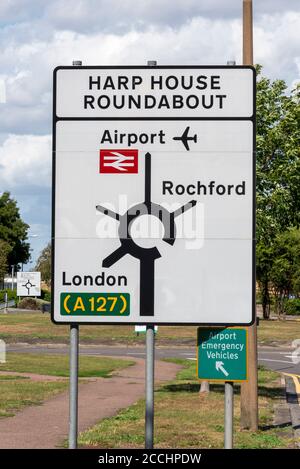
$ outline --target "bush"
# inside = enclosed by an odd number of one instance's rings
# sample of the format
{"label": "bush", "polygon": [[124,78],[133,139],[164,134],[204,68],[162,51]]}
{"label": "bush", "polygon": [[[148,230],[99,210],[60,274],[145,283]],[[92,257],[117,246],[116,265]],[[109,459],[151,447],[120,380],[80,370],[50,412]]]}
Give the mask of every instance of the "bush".
{"label": "bush", "polygon": [[51,297],[51,293],[49,289],[42,288],[41,291],[40,299],[41,297],[41,299],[46,301],[50,301],[49,297],[50,299]]}
{"label": "bush", "polygon": [[40,305],[38,301],[36,299],[29,297],[25,297],[19,302],[18,307],[21,309],[35,310],[39,310],[40,309]]}
{"label": "bush", "polygon": [[48,302],[51,302],[51,292],[49,291],[48,290],[45,294],[43,299]]}
{"label": "bush", "polygon": [[287,299],[284,304],[284,310],[287,315],[300,315],[300,298],[296,298],[294,299]]}
{"label": "bush", "polygon": [[3,303],[5,299],[5,293],[7,293],[8,299],[8,301],[15,299],[16,301],[17,297],[16,292],[15,290],[0,290],[0,303]]}

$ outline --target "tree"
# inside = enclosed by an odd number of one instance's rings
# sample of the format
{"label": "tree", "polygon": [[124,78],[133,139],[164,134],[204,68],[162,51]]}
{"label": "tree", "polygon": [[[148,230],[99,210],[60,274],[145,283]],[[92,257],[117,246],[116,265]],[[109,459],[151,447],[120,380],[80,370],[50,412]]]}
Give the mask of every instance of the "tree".
{"label": "tree", "polygon": [[36,263],[35,270],[41,272],[41,274],[42,280],[49,285],[50,285],[51,281],[51,243],[47,243],[49,244],[42,250]]}
{"label": "tree", "polygon": [[261,299],[263,311],[263,317],[268,320],[270,316],[270,299],[269,288],[270,274],[272,266],[272,251],[270,246],[266,246],[261,242],[257,244],[256,255],[256,274],[257,278],[260,288]]}
{"label": "tree", "polygon": [[265,77],[261,77],[261,67],[258,65],[257,102],[257,134],[256,139],[257,151],[257,278],[261,292],[264,317],[268,318],[269,306],[269,295],[270,273],[272,258],[270,258],[273,243],[277,236],[293,226],[299,227],[300,219],[300,200],[299,196],[300,178],[300,84],[288,94],[285,82],[281,80],[271,81]]}
{"label": "tree", "polygon": [[8,268],[8,261],[7,263],[9,252],[10,254],[11,249],[8,243],[0,239],[0,280],[1,282],[7,272]]}
{"label": "tree", "polygon": [[8,255],[7,261],[9,265],[16,265],[20,263],[26,263],[30,258],[29,244],[27,241],[29,225],[28,225],[21,219],[18,207],[17,206],[17,202],[11,198],[9,192],[4,192],[0,197],[0,239],[8,243],[11,249]]}
{"label": "tree", "polygon": [[274,289],[276,302],[275,304],[278,315],[284,314],[285,300],[289,298],[291,294],[297,296],[299,295],[300,291],[300,229],[290,229],[285,232],[277,236],[272,247],[272,254],[273,262],[269,274],[273,289]]}
{"label": "tree", "polygon": [[[257,83],[257,133],[256,137],[257,151],[257,240],[270,241],[284,228],[291,226],[299,226],[300,218],[300,201],[299,197],[300,175],[300,83],[288,96],[286,92],[287,87],[283,80],[277,80],[271,83],[267,78],[262,77]],[[257,67],[259,75],[261,69]]]}

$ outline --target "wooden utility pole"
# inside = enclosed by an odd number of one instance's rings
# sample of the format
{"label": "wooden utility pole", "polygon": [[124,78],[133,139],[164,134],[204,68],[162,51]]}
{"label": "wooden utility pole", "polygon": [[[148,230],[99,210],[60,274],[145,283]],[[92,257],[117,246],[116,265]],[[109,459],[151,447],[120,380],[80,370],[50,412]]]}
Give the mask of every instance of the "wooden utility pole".
{"label": "wooden utility pole", "polygon": [[243,65],[253,65],[253,17],[252,0],[243,0]]}
{"label": "wooden utility pole", "polygon": [[[257,326],[256,322],[252,326],[248,327],[248,382],[241,383],[241,418],[240,425],[242,429],[250,429],[255,432],[258,428],[258,399],[257,376]],[[252,0],[243,0],[243,65],[253,65],[253,17]]]}

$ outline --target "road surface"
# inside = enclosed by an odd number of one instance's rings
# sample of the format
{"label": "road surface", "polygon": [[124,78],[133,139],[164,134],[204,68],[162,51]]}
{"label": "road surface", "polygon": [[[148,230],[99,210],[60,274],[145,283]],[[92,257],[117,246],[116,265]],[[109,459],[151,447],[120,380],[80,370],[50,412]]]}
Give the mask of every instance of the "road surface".
{"label": "road surface", "polygon": [[[298,356],[299,363],[293,363],[292,349],[279,347],[258,347],[258,360],[260,364],[272,370],[280,372],[300,375],[300,356]],[[145,358],[145,351],[144,347],[138,346],[119,347],[111,346],[84,345],[80,347],[80,354],[85,355],[115,356],[128,357]],[[30,353],[63,354],[69,353],[69,348],[64,345],[47,345],[7,344],[7,352]],[[155,353],[157,359],[170,358],[176,358],[196,360],[196,348],[190,347],[156,347]]]}

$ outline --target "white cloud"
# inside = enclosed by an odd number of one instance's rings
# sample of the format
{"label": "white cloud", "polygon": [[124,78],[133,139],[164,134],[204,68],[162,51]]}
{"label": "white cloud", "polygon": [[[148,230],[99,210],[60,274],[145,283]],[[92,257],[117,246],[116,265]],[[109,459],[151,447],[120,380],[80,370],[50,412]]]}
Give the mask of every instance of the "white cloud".
{"label": "white cloud", "polygon": [[27,187],[32,189],[37,186],[43,188],[50,187],[50,183],[51,167],[50,163],[51,159],[51,137],[48,135],[44,136],[26,135],[9,135],[4,141],[0,149],[0,185],[1,189],[13,189],[17,186],[22,187]]}
{"label": "white cloud", "polygon": [[16,199],[19,207],[22,219],[30,225],[30,232],[37,235],[39,238],[30,238],[29,241],[33,250],[32,255],[33,263],[29,264],[28,268],[33,267],[34,262],[42,248],[49,242],[50,236],[50,213],[51,193],[50,189],[51,181],[51,137],[48,135],[43,136],[31,135],[9,135],[1,139],[2,143],[0,147],[0,194],[5,190],[10,191],[12,197]]}
{"label": "white cloud", "polygon": [[[178,27],[194,17],[200,16],[210,19],[236,19],[241,18],[242,6],[242,0],[143,0],[47,0],[2,0],[0,4],[0,24],[34,22],[42,23],[44,27],[60,30],[71,30],[88,34],[97,32],[125,33],[132,29],[140,29],[153,25]],[[255,19],[264,14],[272,14],[278,12],[299,11],[299,0],[253,0]]]}
{"label": "white cloud", "polygon": [[297,64],[300,59],[300,38],[299,34],[300,26],[300,12],[288,12],[283,15],[264,15],[254,28],[254,44],[255,58],[256,62],[263,65],[266,74],[274,78],[278,78],[285,79],[289,85],[294,81],[300,81],[300,76]]}
{"label": "white cloud", "polygon": [[[150,26],[144,30],[131,30],[122,35],[101,33],[85,34],[68,31],[54,31],[48,39],[29,36],[28,42],[18,42],[15,37],[4,42],[0,50],[0,62],[6,82],[6,105],[0,105],[0,119],[3,132],[46,134],[51,131],[51,93],[52,69],[57,65],[71,64],[73,59],[81,59],[84,64],[145,64],[148,59],[155,59],[161,64],[223,64],[230,59],[234,59],[241,64],[241,23],[239,19],[231,20],[221,19],[217,20],[201,17],[196,17],[177,28],[166,26]],[[297,64],[300,58],[300,42],[298,33],[300,28],[300,12],[288,12],[284,14],[263,15],[255,26],[255,47],[254,52],[255,62],[263,64],[265,74],[273,78],[284,78],[290,84],[300,77]]]}
{"label": "white cloud", "polygon": [[44,4],[43,0],[2,0],[0,4],[0,24],[3,23],[24,21],[26,19],[30,17],[30,15],[35,16],[41,13]]}
{"label": "white cloud", "polygon": [[[5,80],[6,102],[0,104],[1,132],[10,136],[0,136],[0,191],[9,189],[20,199],[21,210],[29,223],[41,224],[45,233],[49,233],[50,177],[51,153],[50,140],[52,107],[52,69],[58,65],[71,65],[73,59],[82,60],[84,64],[114,65],[119,64],[146,64],[146,60],[157,60],[159,64],[224,64],[233,59],[241,64],[241,20],[242,0],[61,0],[0,0],[0,80]],[[265,74],[271,78],[284,78],[290,86],[300,80],[300,21],[299,0],[258,0],[254,2],[254,60],[263,65]]]}

